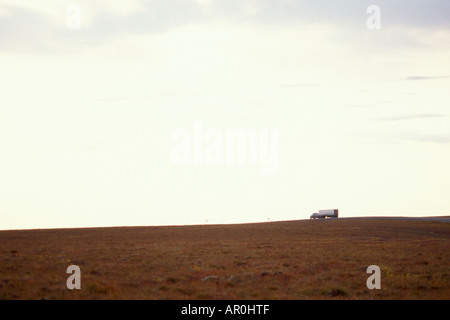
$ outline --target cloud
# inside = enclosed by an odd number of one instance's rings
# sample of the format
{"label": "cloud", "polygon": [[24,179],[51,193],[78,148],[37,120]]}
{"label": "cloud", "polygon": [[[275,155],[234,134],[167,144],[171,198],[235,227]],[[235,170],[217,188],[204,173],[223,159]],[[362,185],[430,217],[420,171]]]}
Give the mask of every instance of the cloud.
{"label": "cloud", "polygon": [[[417,28],[431,28],[450,29],[450,2],[446,0],[431,0],[427,1],[419,0],[362,0],[358,1],[350,0],[292,1],[287,0],[281,1],[277,1],[265,0],[260,2],[259,10],[254,14],[255,18],[263,22],[280,23],[305,22],[310,23],[325,23],[339,26],[343,25],[366,28],[366,22],[369,16],[367,12],[368,7],[375,4],[379,6],[381,11],[382,29],[388,29],[394,27]],[[242,10],[241,5],[236,3],[247,3],[250,1],[234,0],[221,0],[214,2],[215,6],[219,11],[224,12],[222,3],[227,2],[227,8],[237,10]]]}
{"label": "cloud", "polygon": [[71,51],[83,44],[99,44],[117,36],[162,33],[170,29],[202,20],[202,14],[200,6],[193,1],[174,0],[170,1],[152,0],[154,1],[145,1],[139,10],[128,8],[124,13],[118,12],[119,8],[112,9],[105,6],[104,10],[94,5],[97,3],[81,2],[77,5],[80,9],[81,28],[77,30],[69,30],[67,23],[71,13],[66,11],[68,7],[60,5],[59,10],[40,9],[19,1],[20,5],[12,4],[3,4],[0,13],[0,47],[3,52],[40,53],[53,53],[62,51]]}
{"label": "cloud", "polygon": [[400,121],[409,120],[422,119],[437,118],[441,118],[448,117],[448,115],[438,114],[419,114],[415,115],[406,115],[390,117],[381,118],[380,120],[385,121]]}
{"label": "cloud", "polygon": [[450,29],[450,22],[449,18],[450,14],[450,2],[446,0],[429,0],[425,1],[419,0],[409,0],[405,1],[399,0],[380,0],[376,2],[381,8],[386,24],[399,24],[405,27],[418,28]]}
{"label": "cloud", "polygon": [[143,4],[142,9],[129,15],[122,16],[106,11],[98,12],[95,16],[92,23],[89,27],[90,36],[96,38],[103,38],[116,35],[125,34],[143,34],[164,32],[173,28],[193,23],[200,22],[203,18],[202,11],[198,4],[193,1],[172,0],[174,1],[147,1]]}
{"label": "cloud", "polygon": [[410,76],[411,77],[407,77],[405,80],[411,81],[422,80],[432,80],[443,79],[450,78],[450,76]]}
{"label": "cloud", "polygon": [[[279,26],[288,27],[292,25],[315,26],[324,25],[339,32],[343,36],[357,42],[361,32],[366,33],[367,7],[373,4],[372,0],[346,0],[338,1],[332,0],[308,1],[280,0],[276,1],[268,0],[161,0],[131,1],[129,5],[111,5],[107,2],[99,0],[95,2],[80,0],[77,4],[81,10],[81,30],[74,32],[67,29],[66,24],[68,15],[63,3],[56,7],[51,7],[49,2],[42,0],[38,5],[23,1],[8,1],[2,7],[0,18],[0,47],[5,51],[37,52],[59,50],[75,50],[73,44],[91,43],[110,40],[111,38],[130,35],[160,34],[172,29],[188,25],[216,23],[239,24],[251,24],[260,28]],[[430,38],[429,30],[450,30],[450,0],[411,0],[407,1],[377,0],[382,16],[380,38],[385,47],[403,43],[408,45],[425,41],[422,39],[434,39],[432,44],[448,40],[448,35],[438,39]],[[420,29],[423,34],[419,38],[414,30],[410,35],[412,29]],[[397,33],[398,26],[405,32]]]}
{"label": "cloud", "polygon": [[4,13],[0,17],[0,48],[4,51],[19,51],[26,52],[30,50],[39,50],[44,45],[42,40],[50,37],[54,34],[55,26],[51,19],[43,14],[27,8],[16,6],[3,6]]}
{"label": "cloud", "polygon": [[410,140],[422,142],[430,142],[442,144],[450,144],[450,134],[444,134],[440,135],[434,134],[436,135],[428,134],[412,134],[410,135],[405,137],[406,140]]}

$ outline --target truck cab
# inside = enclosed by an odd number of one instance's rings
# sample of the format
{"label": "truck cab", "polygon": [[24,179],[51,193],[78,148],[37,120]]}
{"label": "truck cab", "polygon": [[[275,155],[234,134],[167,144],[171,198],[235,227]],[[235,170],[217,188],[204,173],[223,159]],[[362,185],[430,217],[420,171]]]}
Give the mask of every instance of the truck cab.
{"label": "truck cab", "polygon": [[319,214],[317,212],[313,213],[310,217],[310,219],[315,219],[320,218]]}

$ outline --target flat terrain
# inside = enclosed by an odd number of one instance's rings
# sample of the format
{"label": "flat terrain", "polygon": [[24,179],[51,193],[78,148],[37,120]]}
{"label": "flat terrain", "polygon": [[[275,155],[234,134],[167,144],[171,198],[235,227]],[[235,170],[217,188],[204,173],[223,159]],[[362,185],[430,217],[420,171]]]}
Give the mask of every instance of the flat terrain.
{"label": "flat terrain", "polygon": [[[155,227],[140,227],[7,231],[0,231],[0,299],[450,299],[450,224],[434,220],[377,218],[373,219],[340,219],[321,221],[306,220],[255,224]],[[67,267],[73,264],[81,268],[81,290],[66,289]],[[366,272],[368,265],[378,265],[381,269],[381,290],[369,290],[365,283],[369,276]]]}

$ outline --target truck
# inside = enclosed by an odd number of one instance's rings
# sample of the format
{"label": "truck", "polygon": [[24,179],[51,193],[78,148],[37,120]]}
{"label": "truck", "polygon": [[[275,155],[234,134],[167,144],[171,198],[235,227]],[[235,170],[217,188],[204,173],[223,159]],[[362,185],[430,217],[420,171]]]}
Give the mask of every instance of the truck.
{"label": "truck", "polygon": [[320,210],[317,212],[313,213],[310,217],[310,219],[319,219],[334,218],[338,218],[339,210],[337,209],[328,209],[326,210]]}

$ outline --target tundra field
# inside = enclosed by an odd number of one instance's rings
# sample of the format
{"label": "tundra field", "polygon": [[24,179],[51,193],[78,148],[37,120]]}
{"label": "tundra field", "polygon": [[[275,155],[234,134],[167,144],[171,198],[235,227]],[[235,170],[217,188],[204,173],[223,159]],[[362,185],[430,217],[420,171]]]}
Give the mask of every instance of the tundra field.
{"label": "tundra field", "polygon": [[[345,218],[341,219],[312,221],[308,220],[228,225],[98,228],[8,231],[0,231],[0,299],[200,299],[229,300],[255,299],[450,299],[450,272],[449,267],[450,241],[450,223],[414,219],[367,219]],[[65,284],[69,275],[66,271],[71,264],[81,268],[81,290],[68,290]],[[370,275],[366,273],[368,265],[378,265],[381,270],[381,289],[369,290],[365,284]]]}

